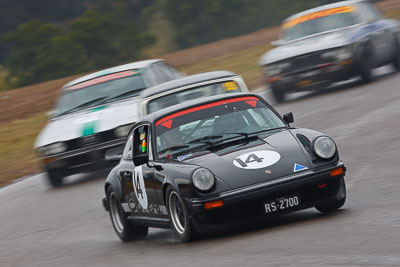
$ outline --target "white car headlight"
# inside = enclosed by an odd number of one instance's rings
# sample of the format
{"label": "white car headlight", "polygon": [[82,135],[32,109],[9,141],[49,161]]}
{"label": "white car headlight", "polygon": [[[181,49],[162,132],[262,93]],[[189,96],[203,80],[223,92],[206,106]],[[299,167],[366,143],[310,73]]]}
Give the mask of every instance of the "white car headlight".
{"label": "white car headlight", "polygon": [[352,53],[350,49],[346,47],[345,47],[343,48],[342,48],[337,51],[336,58],[339,62],[340,61],[346,60],[352,57]]}
{"label": "white car headlight", "polygon": [[352,57],[352,53],[350,48],[346,47],[344,47],[342,48],[325,52],[321,54],[321,57],[327,59],[332,59],[336,61],[341,61],[346,60]]}
{"label": "white car headlight", "polygon": [[275,76],[280,74],[282,70],[275,64],[276,65],[268,65],[265,69],[265,71],[270,77]]}
{"label": "white car headlight", "polygon": [[45,156],[53,155],[56,154],[61,153],[67,150],[67,147],[65,143],[63,142],[58,142],[40,148],[38,149],[41,154]]}
{"label": "white car headlight", "polygon": [[282,70],[289,68],[291,64],[290,62],[283,62],[285,63],[281,63],[269,65],[264,68],[264,71],[270,76],[275,76],[280,74],[284,71]]}
{"label": "white car headlight", "polygon": [[132,127],[133,124],[128,124],[130,125],[125,125],[115,128],[114,132],[115,136],[120,137],[125,137],[127,136],[129,132]]}
{"label": "white car headlight", "polygon": [[333,157],[335,155],[336,151],[336,145],[332,139],[326,136],[320,136],[322,137],[318,137],[314,142],[314,150],[317,155],[318,156],[324,159],[328,159]]}
{"label": "white car headlight", "polygon": [[208,170],[204,168],[200,168],[196,170],[195,170],[192,175],[192,181],[194,186],[198,189],[202,191],[206,191],[211,189],[213,186],[215,182],[215,179],[213,174]]}

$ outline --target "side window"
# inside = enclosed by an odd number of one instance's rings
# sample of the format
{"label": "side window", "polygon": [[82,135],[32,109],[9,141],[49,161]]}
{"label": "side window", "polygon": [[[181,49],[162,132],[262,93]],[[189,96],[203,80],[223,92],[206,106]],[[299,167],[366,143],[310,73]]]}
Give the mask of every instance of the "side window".
{"label": "side window", "polygon": [[370,23],[377,20],[381,19],[383,16],[379,10],[374,6],[370,4],[364,3],[358,6],[361,10],[363,18],[363,21]]}
{"label": "side window", "polygon": [[123,151],[123,155],[122,157],[126,160],[131,160],[132,158],[132,147],[133,137],[133,133],[131,133],[131,134],[128,138],[124,149]]}
{"label": "side window", "polygon": [[169,80],[171,80],[183,77],[185,76],[178,70],[174,67],[169,64],[165,63],[167,64],[162,64],[164,69],[167,74],[169,78]]}
{"label": "side window", "polygon": [[155,74],[153,74],[152,70],[148,67],[143,70],[143,76],[146,82],[147,87],[151,87],[157,85],[158,83],[155,79]]}
{"label": "side window", "polygon": [[156,64],[152,64],[151,67],[153,73],[156,81],[158,85],[159,84],[165,82],[169,80],[170,80],[166,75],[166,74],[163,69],[160,65],[160,63],[154,63]]}
{"label": "side window", "polygon": [[371,16],[374,20],[378,20],[383,18],[383,14],[382,13],[375,5],[371,4],[365,4],[365,5],[367,9],[371,15]]}
{"label": "side window", "polygon": [[134,156],[146,154],[148,150],[148,142],[149,138],[148,133],[149,126],[148,125],[144,125],[135,129],[133,135],[133,148],[132,148]]}

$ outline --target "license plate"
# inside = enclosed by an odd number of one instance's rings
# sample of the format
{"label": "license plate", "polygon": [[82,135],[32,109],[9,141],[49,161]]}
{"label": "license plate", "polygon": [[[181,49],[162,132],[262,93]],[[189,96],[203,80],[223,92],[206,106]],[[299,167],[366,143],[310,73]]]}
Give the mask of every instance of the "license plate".
{"label": "license plate", "polygon": [[301,87],[306,86],[312,83],[312,81],[310,80],[302,80],[304,81],[297,82],[297,86]]}
{"label": "license plate", "polygon": [[265,210],[267,214],[273,213],[288,209],[299,206],[300,204],[300,198],[296,195],[292,195],[294,196],[288,196],[279,198],[275,200],[269,201],[264,204]]}

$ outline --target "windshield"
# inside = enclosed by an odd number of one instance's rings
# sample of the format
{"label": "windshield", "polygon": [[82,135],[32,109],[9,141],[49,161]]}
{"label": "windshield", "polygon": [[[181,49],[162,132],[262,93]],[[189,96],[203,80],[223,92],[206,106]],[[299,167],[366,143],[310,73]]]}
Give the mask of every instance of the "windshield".
{"label": "windshield", "polygon": [[282,37],[283,41],[289,41],[300,38],[315,34],[346,27],[353,25],[357,23],[357,19],[354,12],[355,7],[344,7],[336,8],[320,11],[295,18],[295,19],[287,21],[283,24]]}
{"label": "windshield", "polygon": [[138,70],[131,70],[127,71],[106,75],[71,86],[64,89],[56,104],[53,117],[55,117],[70,113],[89,107],[113,101],[124,98],[136,96],[145,88],[145,85],[143,79]]}
{"label": "windshield", "polygon": [[187,89],[156,98],[148,102],[147,107],[147,113],[149,114],[164,108],[184,102],[190,100],[198,98],[220,94],[240,92],[242,91],[239,85],[234,81],[226,81],[224,82],[214,83]]}
{"label": "windshield", "polygon": [[260,132],[286,127],[283,121],[266,105],[256,97],[240,97],[216,102],[188,109],[165,117],[157,121],[155,129],[156,133],[156,152],[159,158],[178,156],[183,153],[191,153],[208,145],[213,145],[213,142],[222,142],[236,138],[242,138]]}

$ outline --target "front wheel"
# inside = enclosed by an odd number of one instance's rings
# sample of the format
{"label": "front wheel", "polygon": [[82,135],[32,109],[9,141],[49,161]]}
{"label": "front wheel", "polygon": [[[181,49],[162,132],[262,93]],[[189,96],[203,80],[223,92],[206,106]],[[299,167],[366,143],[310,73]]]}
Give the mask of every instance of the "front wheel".
{"label": "front wheel", "polygon": [[393,62],[393,65],[397,71],[400,71],[400,46],[397,41],[396,44],[396,50],[395,55],[392,62]]}
{"label": "front wheel", "polygon": [[125,213],[121,205],[117,195],[111,188],[108,188],[107,193],[109,204],[109,211],[112,224],[115,231],[117,235],[121,240],[121,241],[126,242],[143,239],[147,236],[148,232],[148,227],[142,226],[137,226],[133,225],[129,222]]}
{"label": "front wheel", "polygon": [[277,103],[281,103],[285,101],[285,92],[281,90],[281,88],[275,84],[271,83],[270,85],[272,93]]}
{"label": "front wheel", "polygon": [[363,62],[360,62],[360,71],[362,82],[362,83],[366,84],[372,82],[373,80],[373,73],[372,73],[374,61],[373,57],[374,57],[372,50],[373,49],[369,46],[367,46],[363,54]]}
{"label": "front wheel", "polygon": [[64,174],[60,171],[53,169],[47,169],[47,173],[48,179],[49,184],[53,187],[60,187],[63,183]]}
{"label": "front wheel", "polygon": [[167,203],[167,208],[170,222],[171,226],[175,233],[177,235],[181,242],[187,242],[193,238],[195,231],[190,221],[189,217],[189,213],[187,208],[179,193],[171,187],[168,187],[166,194]]}

